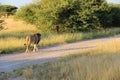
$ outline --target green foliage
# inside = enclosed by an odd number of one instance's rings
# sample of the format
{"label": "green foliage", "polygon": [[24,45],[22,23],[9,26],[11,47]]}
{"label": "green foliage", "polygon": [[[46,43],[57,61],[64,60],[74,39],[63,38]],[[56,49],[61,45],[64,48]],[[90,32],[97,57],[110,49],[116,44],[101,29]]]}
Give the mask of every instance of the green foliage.
{"label": "green foliage", "polygon": [[37,27],[43,31],[48,32],[46,31],[50,31],[71,32],[84,31],[88,31],[102,28],[103,26],[105,27],[110,25],[111,21],[111,15],[109,15],[109,11],[110,11],[109,7],[105,0],[90,0],[92,1],[86,0],[51,0],[53,1],[47,0],[40,0],[35,3],[25,6],[18,11],[17,16],[29,23],[36,25]]}
{"label": "green foliage", "polygon": [[111,4],[110,7],[111,5],[111,9],[112,21],[112,26],[114,26],[119,27],[120,25],[120,4]]}
{"label": "green foliage", "polygon": [[16,10],[17,12],[17,7],[9,5],[0,5],[0,16],[7,14],[13,14],[11,15],[15,14]]}
{"label": "green foliage", "polygon": [[36,10],[35,12],[36,8],[35,9],[36,5],[32,4],[30,4],[25,6],[24,6],[16,13],[16,17],[21,19],[27,22],[28,23],[35,24],[36,19],[35,14]]}

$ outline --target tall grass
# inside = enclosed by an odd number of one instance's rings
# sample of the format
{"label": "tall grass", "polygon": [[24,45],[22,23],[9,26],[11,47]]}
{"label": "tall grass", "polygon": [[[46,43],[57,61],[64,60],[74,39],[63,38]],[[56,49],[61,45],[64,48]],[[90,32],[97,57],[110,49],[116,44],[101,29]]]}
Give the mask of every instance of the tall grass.
{"label": "tall grass", "polygon": [[[43,32],[42,37],[42,38],[39,44],[40,47],[53,45],[56,44],[62,44],[76,41],[80,41],[83,40],[96,38],[109,36],[113,36],[120,33],[120,28],[112,28],[114,29],[109,29],[100,31],[88,32],[75,33],[71,33],[55,34],[44,34]],[[16,31],[10,32],[4,32],[0,33],[0,53],[10,53],[10,52],[23,50],[26,48],[22,45],[25,43],[25,37],[28,35],[35,33],[34,29],[33,31],[25,30],[27,31],[22,31],[14,32]],[[15,47],[12,47],[13,46]]]}
{"label": "tall grass", "polygon": [[0,34],[0,53],[3,54],[12,52],[16,51],[20,51],[24,49],[25,48],[24,44],[25,42],[25,38],[28,34],[29,35],[33,33],[33,31],[25,30],[27,31],[23,31],[15,32],[16,31],[10,32],[4,32]]}
{"label": "tall grass", "polygon": [[25,38],[26,36],[31,34],[35,32],[27,30],[25,31],[19,31],[7,32],[0,33],[0,37],[1,39],[10,38]]}
{"label": "tall grass", "polygon": [[28,67],[19,69],[12,72],[3,74],[1,73],[0,79],[3,80],[119,80],[120,78],[119,73],[120,75],[120,44],[117,43],[120,43],[120,39],[115,39],[113,40],[112,40],[97,46],[97,47],[93,49],[89,49],[81,51],[79,51],[79,52],[62,58],[52,62],[48,62],[40,65],[32,65]]}
{"label": "tall grass", "polygon": [[23,42],[24,44],[24,40],[21,38],[22,39],[14,38],[7,38],[3,39],[0,39],[0,46],[1,44],[0,49],[0,53],[5,53],[3,54],[8,53],[19,50],[19,51],[23,49],[24,47]]}

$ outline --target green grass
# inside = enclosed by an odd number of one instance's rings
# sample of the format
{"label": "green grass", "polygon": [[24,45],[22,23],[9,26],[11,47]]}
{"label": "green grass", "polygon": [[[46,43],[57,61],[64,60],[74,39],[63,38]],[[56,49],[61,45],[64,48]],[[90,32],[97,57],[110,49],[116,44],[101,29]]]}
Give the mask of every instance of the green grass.
{"label": "green grass", "polygon": [[0,38],[4,39],[7,38],[24,38],[28,35],[34,32],[30,31],[20,31],[18,32],[10,32],[4,33],[0,33]]}
{"label": "green grass", "polygon": [[105,44],[98,45],[96,48],[83,50],[73,54],[54,61],[45,63],[40,65],[31,65],[27,67],[15,70],[13,72],[5,73],[0,73],[0,80],[119,80],[120,78],[119,73],[120,75],[120,44],[117,43],[120,43],[120,40],[115,39],[117,40],[112,40],[108,42]]}
{"label": "green grass", "polygon": [[[42,47],[58,44],[62,44],[71,42],[80,41],[88,39],[98,38],[103,37],[112,36],[116,35],[120,33],[120,28],[111,28],[113,29],[108,29],[99,31],[87,32],[75,33],[71,33],[55,34],[44,34],[43,32],[42,37],[42,38],[39,44],[40,47]],[[11,52],[25,50],[25,46],[23,45],[25,42],[25,38],[26,36],[31,34],[35,32],[36,31],[29,31],[25,30],[27,31],[11,32],[5,32],[4,34],[4,32],[0,34],[0,54],[11,53]]]}

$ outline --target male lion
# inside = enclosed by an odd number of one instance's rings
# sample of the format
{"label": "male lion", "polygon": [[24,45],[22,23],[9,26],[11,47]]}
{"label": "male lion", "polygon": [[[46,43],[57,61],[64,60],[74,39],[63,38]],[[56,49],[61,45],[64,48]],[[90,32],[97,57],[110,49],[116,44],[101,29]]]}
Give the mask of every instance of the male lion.
{"label": "male lion", "polygon": [[33,52],[37,52],[38,50],[37,46],[41,38],[41,34],[39,33],[35,33],[35,34],[27,36],[26,37],[26,43],[23,45],[26,45],[26,51],[24,52],[29,53],[30,52],[29,48],[32,43],[34,46]]}

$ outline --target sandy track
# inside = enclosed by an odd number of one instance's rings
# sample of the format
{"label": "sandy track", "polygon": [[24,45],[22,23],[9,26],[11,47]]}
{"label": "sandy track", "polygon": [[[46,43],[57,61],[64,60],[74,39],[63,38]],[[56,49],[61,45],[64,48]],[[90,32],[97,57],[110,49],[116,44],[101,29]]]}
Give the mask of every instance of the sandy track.
{"label": "sandy track", "polygon": [[119,37],[118,35],[117,37],[113,37],[107,38],[98,39],[83,41],[72,43],[65,44],[51,47],[46,48],[42,49],[39,49],[39,52],[37,53],[26,54],[24,53],[8,54],[3,56],[0,56],[0,72],[6,72],[11,71],[20,67],[27,66],[31,64],[39,64],[50,61],[63,56],[71,54],[75,54],[74,53],[84,49],[93,48],[102,43],[106,43],[106,42],[111,40],[118,39]]}

